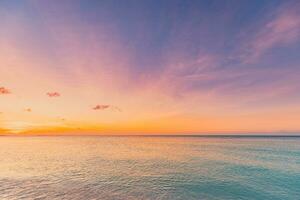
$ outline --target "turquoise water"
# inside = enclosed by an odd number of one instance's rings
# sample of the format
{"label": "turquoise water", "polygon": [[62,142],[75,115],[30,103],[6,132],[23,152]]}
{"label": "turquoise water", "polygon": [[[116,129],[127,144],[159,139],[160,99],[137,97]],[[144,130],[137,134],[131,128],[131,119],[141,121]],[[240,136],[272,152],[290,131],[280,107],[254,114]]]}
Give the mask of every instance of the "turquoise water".
{"label": "turquoise water", "polygon": [[0,137],[0,199],[110,199],[114,200],[123,199],[159,199],[174,200],[178,199],[229,200],[239,199],[272,200],[295,200],[300,199],[300,138],[233,138],[177,137]]}

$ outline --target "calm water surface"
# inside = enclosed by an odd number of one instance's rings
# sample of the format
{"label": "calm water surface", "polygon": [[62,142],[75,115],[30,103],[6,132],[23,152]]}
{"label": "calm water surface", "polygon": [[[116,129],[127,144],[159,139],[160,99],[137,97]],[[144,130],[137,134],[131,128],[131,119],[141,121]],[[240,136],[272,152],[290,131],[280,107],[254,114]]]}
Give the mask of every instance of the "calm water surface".
{"label": "calm water surface", "polygon": [[178,199],[217,200],[251,199],[260,200],[300,200],[300,138],[213,138],[191,137],[0,137],[0,199],[104,199],[159,199],[174,200]]}

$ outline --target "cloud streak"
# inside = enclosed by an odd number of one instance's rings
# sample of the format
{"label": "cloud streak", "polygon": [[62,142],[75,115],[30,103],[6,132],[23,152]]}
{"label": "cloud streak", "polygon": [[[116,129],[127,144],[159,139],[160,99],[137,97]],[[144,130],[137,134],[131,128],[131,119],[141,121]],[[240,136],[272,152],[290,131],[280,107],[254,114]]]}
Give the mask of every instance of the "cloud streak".
{"label": "cloud streak", "polygon": [[248,46],[248,52],[245,56],[245,63],[250,63],[255,62],[265,53],[270,49],[274,47],[285,45],[289,44],[296,41],[300,39],[300,4],[286,6],[280,9],[271,20],[267,21],[261,28],[256,35],[254,39]]}

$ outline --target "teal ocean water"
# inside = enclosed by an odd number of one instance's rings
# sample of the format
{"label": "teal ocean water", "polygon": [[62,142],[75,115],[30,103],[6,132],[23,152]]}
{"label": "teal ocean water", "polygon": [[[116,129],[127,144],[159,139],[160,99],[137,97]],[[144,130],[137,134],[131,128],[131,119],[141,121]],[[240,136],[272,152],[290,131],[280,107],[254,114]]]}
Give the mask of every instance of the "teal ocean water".
{"label": "teal ocean water", "polygon": [[0,137],[0,199],[81,199],[99,199],[103,200],[134,199],[156,199],[175,200],[179,199],[216,200],[295,200],[300,199],[300,138],[276,137],[241,138],[237,137],[103,137],[92,137]]}

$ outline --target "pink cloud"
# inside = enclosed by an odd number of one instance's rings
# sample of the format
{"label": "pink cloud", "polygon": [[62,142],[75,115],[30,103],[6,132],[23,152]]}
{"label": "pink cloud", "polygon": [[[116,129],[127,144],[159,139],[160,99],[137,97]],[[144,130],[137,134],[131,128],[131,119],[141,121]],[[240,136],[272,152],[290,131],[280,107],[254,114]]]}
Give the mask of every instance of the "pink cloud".
{"label": "pink cloud", "polygon": [[245,62],[251,62],[255,61],[260,57],[268,50],[273,47],[280,45],[285,45],[300,39],[300,17],[299,6],[295,4],[295,8],[292,8],[292,6],[286,7],[278,12],[273,19],[269,21],[263,26],[254,39],[248,46],[248,54],[244,57],[246,57]]}
{"label": "pink cloud", "polygon": [[116,111],[121,112],[121,109],[115,106],[109,105],[103,105],[99,104],[95,106],[94,105],[93,110],[104,110],[109,109],[113,111]]}
{"label": "pink cloud", "polygon": [[46,94],[50,97],[60,97],[61,96],[60,93],[56,92],[49,92]]}
{"label": "pink cloud", "polygon": [[93,107],[93,110],[104,110],[109,108],[111,106],[109,105],[95,105],[97,106]]}
{"label": "pink cloud", "polygon": [[12,93],[8,90],[8,89],[4,87],[0,87],[0,96],[2,94],[3,95]]}

